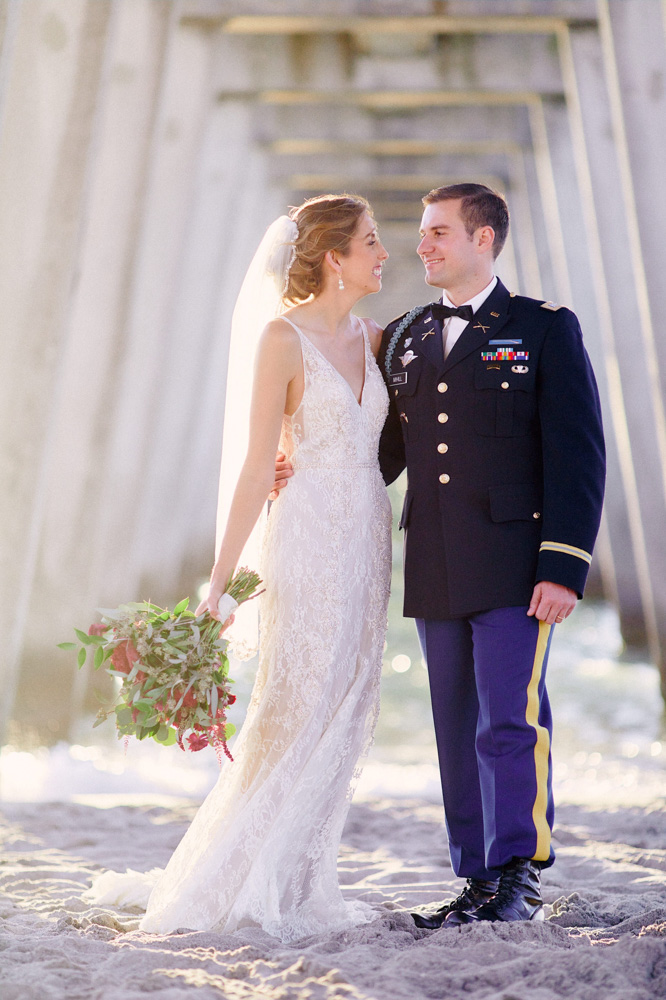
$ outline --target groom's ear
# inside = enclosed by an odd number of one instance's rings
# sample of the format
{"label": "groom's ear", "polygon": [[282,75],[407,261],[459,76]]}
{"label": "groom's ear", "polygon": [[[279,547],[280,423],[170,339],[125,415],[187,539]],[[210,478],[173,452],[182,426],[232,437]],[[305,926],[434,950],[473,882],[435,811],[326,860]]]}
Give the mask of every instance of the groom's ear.
{"label": "groom's ear", "polygon": [[495,240],[495,230],[490,226],[486,225],[478,228],[475,232],[473,238],[476,244],[477,250],[481,253],[493,252],[493,248]]}

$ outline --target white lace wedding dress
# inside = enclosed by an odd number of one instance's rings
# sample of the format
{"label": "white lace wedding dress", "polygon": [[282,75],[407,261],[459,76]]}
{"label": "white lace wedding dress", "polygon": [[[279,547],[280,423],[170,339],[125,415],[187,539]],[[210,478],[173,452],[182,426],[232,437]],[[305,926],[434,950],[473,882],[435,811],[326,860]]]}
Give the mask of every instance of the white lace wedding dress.
{"label": "white lace wedding dress", "polygon": [[305,378],[304,398],[294,416],[284,418],[281,449],[291,458],[295,474],[270,512],[264,540],[262,574],[266,589],[261,608],[260,662],[247,717],[233,749],[235,761],[226,766],[163,872],[101,875],[86,898],[101,904],[145,903],[150,887],[154,883],[140,927],[144,931],[166,933],[179,928],[228,931],[256,925],[285,942],[371,920],[375,913],[367,903],[343,901],[337,878],[337,853],[360,755],[369,747],[377,713],[390,577],[390,506],[377,461],[378,440],[388,407],[387,393],[364,330],[365,380],[360,405],[347,382],[296,326],[301,341]]}

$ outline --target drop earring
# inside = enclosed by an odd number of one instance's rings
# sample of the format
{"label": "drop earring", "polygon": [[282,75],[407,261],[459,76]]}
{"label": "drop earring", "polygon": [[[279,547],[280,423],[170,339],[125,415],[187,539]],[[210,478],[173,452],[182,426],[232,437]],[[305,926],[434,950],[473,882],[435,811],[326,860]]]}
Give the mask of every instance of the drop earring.
{"label": "drop earring", "polygon": [[344,290],[345,286],[343,280],[342,275],[339,275],[338,285],[339,289],[340,290]]}

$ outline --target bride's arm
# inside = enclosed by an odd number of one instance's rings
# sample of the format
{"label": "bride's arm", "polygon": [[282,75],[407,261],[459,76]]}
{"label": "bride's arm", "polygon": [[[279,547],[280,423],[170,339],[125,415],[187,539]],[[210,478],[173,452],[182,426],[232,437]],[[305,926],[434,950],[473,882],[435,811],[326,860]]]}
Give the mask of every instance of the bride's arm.
{"label": "bride's arm", "polygon": [[197,615],[207,609],[214,617],[218,617],[217,604],[239,559],[244,546],[256,522],[274,480],[275,456],[278,446],[289,386],[300,371],[300,345],[295,331],[282,321],[276,320],[269,324],[263,332],[257,349],[252,392],[248,451],[235,490],[225,531],[217,559],[212,571],[209,595],[197,608]]}

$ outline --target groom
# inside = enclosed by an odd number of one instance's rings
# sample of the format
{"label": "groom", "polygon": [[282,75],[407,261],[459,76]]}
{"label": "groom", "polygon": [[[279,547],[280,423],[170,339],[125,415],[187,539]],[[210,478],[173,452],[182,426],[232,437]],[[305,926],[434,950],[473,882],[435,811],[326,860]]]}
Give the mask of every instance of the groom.
{"label": "groom", "polygon": [[[428,670],[452,867],[467,883],[459,895],[430,912],[412,914],[418,926],[432,929],[471,922],[543,919],[539,870],[552,864],[551,714],[544,680],[553,626],[568,616],[582,596],[601,513],[604,477],[604,448],[598,393],[577,319],[567,308],[509,293],[494,274],[494,263],[508,235],[509,215],[503,197],[482,184],[458,184],[433,190],[425,196],[419,252],[428,284],[443,290],[441,301],[418,307],[387,326],[378,359],[392,401],[380,443],[380,464],[387,485],[407,467],[408,483],[400,524],[405,533],[405,616],[414,618]],[[278,489],[291,473],[288,464],[277,462]]]}
{"label": "groom", "polygon": [[424,263],[427,283],[442,290],[442,301],[416,308],[386,328],[378,361],[392,401],[380,444],[380,465],[387,485],[407,466],[408,481],[400,525],[405,533],[405,616],[414,617],[429,676],[451,859],[454,872],[468,880],[460,895],[431,912],[412,914],[419,927],[433,928],[470,922],[543,919],[539,870],[552,864],[551,716],[544,678],[553,626],[568,616],[582,596],[601,513],[604,477],[604,445],[597,389],[576,316],[566,308],[509,293],[494,274],[494,262],[505,243],[510,222],[502,196],[481,184],[455,184],[426,194],[418,253]]}

